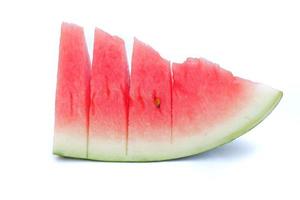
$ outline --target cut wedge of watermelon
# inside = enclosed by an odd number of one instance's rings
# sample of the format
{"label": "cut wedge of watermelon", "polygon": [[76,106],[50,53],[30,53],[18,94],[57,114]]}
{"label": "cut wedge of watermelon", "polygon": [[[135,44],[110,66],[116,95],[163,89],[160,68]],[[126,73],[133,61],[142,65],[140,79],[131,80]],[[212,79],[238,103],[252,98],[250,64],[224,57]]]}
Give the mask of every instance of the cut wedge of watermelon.
{"label": "cut wedge of watermelon", "polygon": [[169,61],[164,59],[151,47],[136,39],[134,41],[132,60],[131,77],[130,81],[123,39],[110,35],[99,29],[95,30],[92,73],[90,78],[90,62],[82,28],[76,25],[63,23],[61,31],[60,49],[57,82],[55,118],[54,154],[68,157],[85,158],[96,160],[113,161],[153,161],[173,159],[197,154],[217,147],[233,140],[250,130],[263,120],[276,106],[282,97],[282,92],[262,84],[239,78],[215,64],[204,59],[189,58],[183,63],[173,63],[171,70]]}
{"label": "cut wedge of watermelon", "polygon": [[135,39],[133,48],[130,93],[128,140],[128,150],[126,159],[134,161],[145,160],[156,160],[163,156],[166,159],[171,147],[171,81],[170,62],[160,57],[160,55],[147,45]]}
{"label": "cut wedge of watermelon", "polygon": [[90,76],[90,62],[84,35],[83,28],[73,24],[63,23],[61,27],[61,34],[59,54],[59,59],[57,80],[55,119],[55,128],[53,152],[58,155],[70,157],[86,158],[87,156],[88,119],[90,92],[89,84]]}
{"label": "cut wedge of watermelon", "polygon": [[128,66],[126,57],[125,46],[123,40],[117,37],[112,36],[97,28],[95,31],[91,83],[91,94],[90,117],[89,142],[88,147],[88,158],[99,160],[121,160],[125,157],[127,140],[128,116],[129,77]]}
{"label": "cut wedge of watermelon", "polygon": [[172,157],[174,158],[187,156],[203,152],[229,142],[245,133],[254,127],[260,122],[276,107],[282,96],[282,92],[261,84],[253,82],[233,76],[231,73],[219,67],[219,66],[204,59],[194,59],[190,58],[181,64],[174,63],[172,67],[174,80],[173,89],[173,130],[173,146]]}

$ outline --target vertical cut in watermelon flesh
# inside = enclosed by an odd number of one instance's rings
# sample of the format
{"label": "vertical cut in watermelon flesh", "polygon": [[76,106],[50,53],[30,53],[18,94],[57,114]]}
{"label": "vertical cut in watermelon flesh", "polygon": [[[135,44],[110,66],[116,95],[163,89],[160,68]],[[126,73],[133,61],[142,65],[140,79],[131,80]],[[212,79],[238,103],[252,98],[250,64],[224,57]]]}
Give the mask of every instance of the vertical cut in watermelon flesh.
{"label": "vertical cut in watermelon flesh", "polygon": [[150,47],[136,39],[135,38],[133,49],[131,74],[130,91],[128,139],[128,150],[126,159],[134,161],[145,160],[156,160],[162,157],[167,157],[167,155],[170,151],[171,139],[171,79],[170,62],[160,57],[158,53]]}
{"label": "vertical cut in watermelon flesh", "polygon": [[112,36],[105,32],[99,29],[95,29],[93,58],[91,82],[91,94],[90,117],[89,135],[88,154],[88,158],[99,160],[122,160],[125,158],[127,141],[128,117],[129,76],[128,66],[126,57],[125,46],[123,40],[115,36]]}
{"label": "vertical cut in watermelon flesh", "polygon": [[183,157],[203,152],[229,142],[243,134],[255,126],[260,122],[273,110],[280,100],[282,96],[282,92],[261,84],[253,82],[233,76],[231,73],[219,67],[219,66],[204,59],[196,59],[190,58],[181,64],[173,63],[173,102],[172,110],[173,116],[173,126],[172,130],[173,138],[173,157]]}
{"label": "vertical cut in watermelon flesh", "polygon": [[90,62],[84,35],[83,28],[73,24],[63,23],[61,27],[61,33],[59,53],[59,58],[56,95],[55,108],[55,128],[53,152],[58,155],[70,157],[85,158],[87,157],[87,146],[88,126],[89,98],[90,87],[89,89],[90,71]]}

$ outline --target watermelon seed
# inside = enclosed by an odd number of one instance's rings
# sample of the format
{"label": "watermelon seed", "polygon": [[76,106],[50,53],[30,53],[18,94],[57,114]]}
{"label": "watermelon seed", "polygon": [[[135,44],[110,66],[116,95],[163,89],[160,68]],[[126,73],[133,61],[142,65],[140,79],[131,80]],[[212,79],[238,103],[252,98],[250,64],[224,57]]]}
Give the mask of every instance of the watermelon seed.
{"label": "watermelon seed", "polygon": [[157,108],[161,108],[160,107],[161,102],[159,98],[155,97],[154,99],[154,103]]}

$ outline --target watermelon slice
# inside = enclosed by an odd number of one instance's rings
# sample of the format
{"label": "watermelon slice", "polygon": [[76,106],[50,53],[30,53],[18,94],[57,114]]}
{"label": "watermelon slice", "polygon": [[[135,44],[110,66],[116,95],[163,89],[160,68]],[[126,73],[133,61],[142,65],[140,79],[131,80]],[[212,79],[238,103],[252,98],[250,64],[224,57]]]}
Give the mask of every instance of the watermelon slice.
{"label": "watermelon slice", "polygon": [[125,47],[123,40],[115,36],[112,36],[99,29],[96,29],[94,37],[94,47],[91,82],[91,94],[90,117],[89,135],[88,154],[88,158],[98,160],[122,160],[125,156],[126,152],[128,120],[128,107],[129,85],[129,74],[126,56]]}
{"label": "watermelon slice", "polygon": [[61,33],[57,81],[55,119],[55,128],[53,152],[58,155],[71,157],[86,158],[87,154],[88,119],[90,91],[89,85],[90,73],[90,62],[84,35],[83,28],[73,24],[63,23],[61,27]]}
{"label": "watermelon slice", "polygon": [[188,58],[184,63],[173,63],[171,72],[169,61],[164,59],[151,47],[136,39],[134,40],[130,86],[129,85],[129,75],[124,44],[123,40],[98,29],[95,30],[95,35],[92,74],[90,78],[90,62],[82,28],[77,25],[62,23],[56,97],[54,147],[54,153],[62,156],[112,161],[152,161],[172,159],[193,155],[206,151],[224,144],[242,135],[262,121],[276,106],[282,97],[282,92],[267,86],[237,77],[215,64],[204,59]]}
{"label": "watermelon slice", "polygon": [[134,161],[157,160],[163,158],[167,158],[171,147],[171,90],[172,86],[171,81],[170,62],[164,59],[150,47],[136,39],[135,38],[133,48],[130,90],[129,118],[128,137],[128,153],[126,159]]}
{"label": "watermelon slice", "polygon": [[229,142],[245,133],[260,122],[273,110],[280,100],[282,96],[282,92],[271,88],[267,86],[236,77],[229,72],[219,67],[219,66],[204,59],[197,59],[189,58],[184,63],[180,64],[175,63],[172,65],[174,82],[173,87],[173,104],[172,108],[173,125],[172,129],[173,141],[173,145],[172,158],[183,157],[203,152]]}

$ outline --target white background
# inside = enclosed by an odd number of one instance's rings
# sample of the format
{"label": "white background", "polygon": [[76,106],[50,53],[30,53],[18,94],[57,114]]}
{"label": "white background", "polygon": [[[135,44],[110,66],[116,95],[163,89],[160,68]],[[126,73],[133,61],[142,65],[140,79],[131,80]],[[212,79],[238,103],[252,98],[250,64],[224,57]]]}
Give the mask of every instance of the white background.
{"label": "white background", "polygon": [[[296,1],[253,1],[214,1],[140,1],[98,1],[93,2],[61,1],[0,1],[0,155],[0,199],[157,199],[300,199],[299,182],[300,124],[300,19],[300,7]],[[197,156],[174,161],[150,163],[112,163],[85,161],[59,158],[52,154],[52,144],[54,117],[54,100],[60,26],[62,21],[72,22],[84,26],[89,47],[92,46],[94,25],[124,38],[130,52],[133,35],[151,45],[165,57],[174,61],[183,61],[187,56],[204,57],[217,63],[239,76],[267,84],[284,91],[284,96],[280,104],[266,120],[247,134],[225,146]]]}

